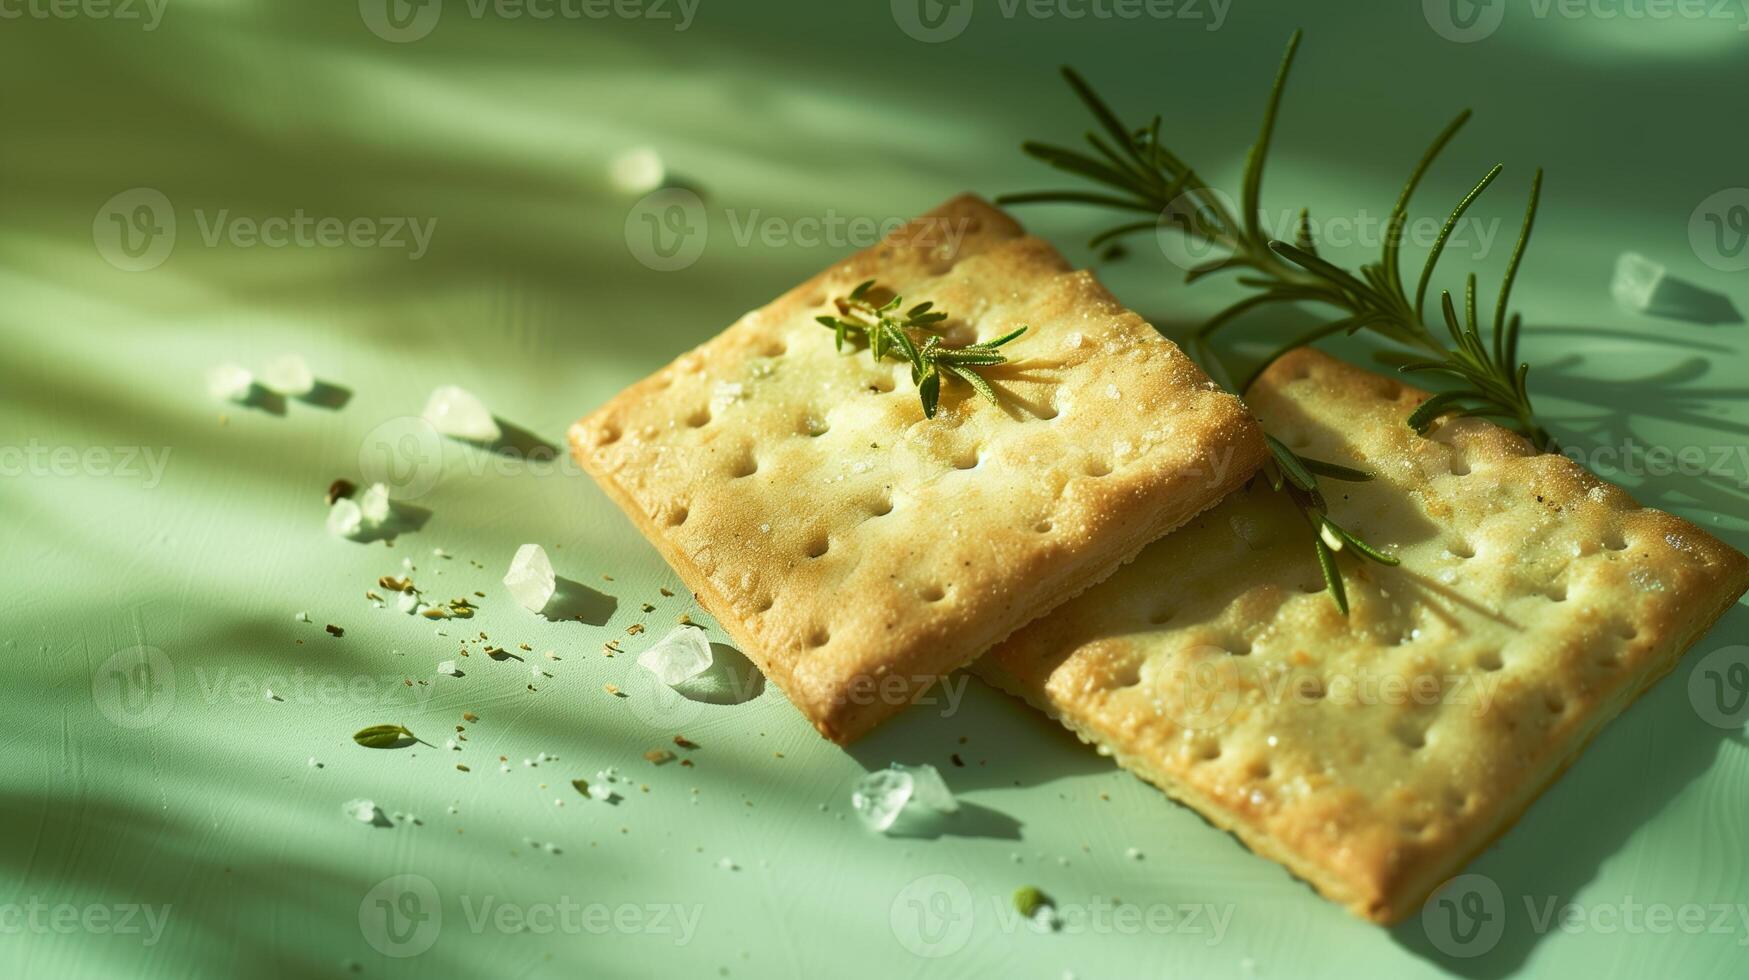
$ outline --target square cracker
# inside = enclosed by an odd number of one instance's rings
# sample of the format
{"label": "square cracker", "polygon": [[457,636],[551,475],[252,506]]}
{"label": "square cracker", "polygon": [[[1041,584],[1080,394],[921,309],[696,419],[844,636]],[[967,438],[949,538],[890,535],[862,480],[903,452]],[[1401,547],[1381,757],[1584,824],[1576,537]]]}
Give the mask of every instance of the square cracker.
{"label": "square cracker", "polygon": [[[962,196],[894,231],[882,243],[836,264],[630,388],[570,429],[575,457],[639,527],[741,648],[829,739],[847,743],[902,707],[934,679],[961,666],[1025,623],[1105,577],[1149,543],[1217,501],[1252,475],[1267,451],[1251,414],[1141,318],[1121,307],[1087,271],[1072,271],[1052,247],[976,197]],[[1003,349],[1012,362],[985,371],[1002,403],[993,407],[959,381],[944,381],[937,416],[926,420],[906,365],[891,358],[877,365],[863,348],[834,351],[833,334],[814,320],[859,283],[872,278],[912,303],[930,300],[951,316],[941,325],[950,346],[986,339],[1025,323],[1027,334]]]}
{"label": "square cracker", "polygon": [[977,663],[976,672],[1050,714],[1134,771],[1361,916],[1386,923],[1401,919],[1513,822],[1601,727],[1665,672],[1749,586],[1749,559],[1678,517],[1645,508],[1560,455],[1537,454],[1518,436],[1483,420],[1446,418],[1424,439],[1404,423],[1425,393],[1304,348],[1278,359],[1251,389],[1248,401],[1267,431],[1311,457],[1366,469],[1370,483],[1324,482],[1333,520],[1402,560],[1394,569],[1341,556],[1352,612],[1345,619],[1327,595],[1302,517],[1260,480],[1149,549],[1110,579],[1021,632]]}

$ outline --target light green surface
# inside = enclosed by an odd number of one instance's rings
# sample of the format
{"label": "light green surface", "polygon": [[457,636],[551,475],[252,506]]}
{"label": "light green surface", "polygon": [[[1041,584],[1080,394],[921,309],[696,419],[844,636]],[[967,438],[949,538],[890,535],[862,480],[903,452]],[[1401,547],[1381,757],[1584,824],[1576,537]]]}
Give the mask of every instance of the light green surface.
{"label": "light green surface", "polygon": [[[325,535],[322,488],[369,461],[378,425],[417,413],[431,386],[452,381],[479,391],[501,416],[550,441],[584,411],[859,243],[737,242],[749,219],[905,218],[964,188],[991,194],[1060,182],[1014,150],[1021,138],[1073,139],[1085,125],[1052,70],[1076,62],[1132,113],[1166,111],[1174,143],[1230,187],[1281,45],[1294,25],[1309,28],[1265,192],[1274,208],[1310,202],[1326,215],[1382,214],[1422,143],[1463,104],[1480,114],[1424,188],[1422,214],[1446,205],[1496,159],[1510,169],[1477,211],[1509,238],[1532,165],[1548,167],[1545,208],[1518,291],[1534,391],[1556,434],[1572,446],[1702,447],[1717,477],[1603,472],[1744,547],[1742,328],[1648,319],[1615,308],[1606,289],[1615,254],[1632,247],[1749,306],[1745,274],[1714,270],[1689,246],[1689,215],[1709,195],[1744,183],[1744,38],[1736,21],[1534,16],[1517,5],[1486,41],[1444,41],[1415,4],[1232,4],[1222,21],[1040,19],[982,0],[962,36],[928,45],[901,34],[886,4],[702,3],[691,24],[473,16],[456,0],[424,40],[394,45],[372,34],[352,5],[174,0],[155,27],[87,16],[0,21],[0,332],[0,445],[46,453],[0,480],[4,595],[0,974],[11,976],[971,976],[1733,976],[1749,961],[1749,749],[1699,716],[1688,682],[1705,654],[1746,638],[1740,606],[1472,868],[1501,888],[1505,935],[1474,959],[1442,956],[1417,918],[1392,931],[1361,923],[1011,701],[970,680],[961,703],[914,709],[847,753],[820,740],[772,687],[748,705],[649,707],[630,655],[604,659],[600,646],[636,621],[661,631],[692,606],[657,556],[586,478],[509,466],[448,444],[424,525],[385,547]],[[707,194],[711,235],[699,260],[679,272],[646,268],[603,172],[612,154],[643,142]],[[935,763],[972,810],[949,836],[899,841],[865,835],[848,814],[849,788],[863,770],[895,761]],[[434,592],[486,592],[478,618],[448,627],[563,655],[533,686],[525,664],[469,658],[464,678],[433,678],[456,641],[362,597],[407,555]],[[208,246],[201,223],[228,218],[409,216],[437,223],[426,255],[393,248]],[[204,394],[205,369],[227,359],[254,366],[292,350],[352,396],[342,406],[224,407]],[[511,605],[497,579],[524,541],[545,542],[561,573],[617,601],[607,624],[547,623]],[[143,186],[167,195],[179,223],[174,253],[150,272],[121,272],[93,242],[112,195]],[[1184,290],[1147,243],[1106,277],[1124,300],[1176,332],[1233,296],[1225,284]],[[429,948],[383,940],[379,883],[400,874],[429,881],[442,922]],[[1068,910],[1117,895],[1132,912],[1039,936],[1005,918],[1016,886],[1037,884]],[[440,745],[464,710],[481,715],[464,750],[365,751],[348,740],[361,725],[399,720]],[[583,800],[566,783],[612,764],[647,786],[612,807]],[[1080,261],[1091,215],[1052,208],[1021,215]],[[169,906],[156,942],[99,922],[103,908]],[[137,644],[161,650],[152,699],[115,676]],[[156,478],[143,460],[53,457],[58,448],[144,447],[167,464]],[[700,743],[692,770],[641,759],[678,730]],[[357,796],[421,823],[366,828],[339,811]],[[596,904],[633,913],[571,912],[577,931],[541,931],[541,908]],[[1548,903],[1579,903],[1580,929],[1536,926]],[[1632,911],[1706,906],[1702,931]],[[533,911],[535,929],[476,918],[488,903]],[[941,926],[941,947],[919,944],[919,927]]]}

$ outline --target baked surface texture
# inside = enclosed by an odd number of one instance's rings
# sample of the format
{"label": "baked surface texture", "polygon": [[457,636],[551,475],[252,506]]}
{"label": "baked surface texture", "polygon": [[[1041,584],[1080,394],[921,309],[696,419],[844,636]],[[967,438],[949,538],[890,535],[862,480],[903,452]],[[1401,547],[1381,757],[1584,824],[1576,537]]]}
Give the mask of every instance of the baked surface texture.
{"label": "baked surface texture", "polygon": [[[1052,247],[982,200],[963,195],[898,229],[876,246],[836,264],[630,388],[570,429],[575,457],[639,527],[740,647],[828,738],[846,743],[1027,622],[1104,578],[1149,543],[1215,503],[1251,476],[1267,451],[1251,414],[1141,318],[1120,306],[1088,271],[1072,271]],[[939,331],[952,347],[1027,326],[1026,334],[1002,349],[1012,363],[983,370],[1001,398],[995,407],[959,381],[944,381],[937,416],[925,420],[907,365],[891,358],[877,365],[863,347],[834,351],[833,333],[814,320],[868,278],[912,304],[927,300],[951,315]]]}
{"label": "baked surface texture", "polygon": [[1370,483],[1322,481],[1334,521],[1402,559],[1394,569],[1340,555],[1352,611],[1345,619],[1326,593],[1302,517],[1261,479],[1148,549],[1116,575],[1013,637],[975,665],[979,674],[1042,709],[1143,777],[1365,919],[1398,922],[1511,824],[1605,723],[1672,667],[1749,585],[1749,559],[1686,521],[1645,507],[1562,456],[1535,453],[1523,439],[1484,420],[1444,418],[1423,438],[1403,422],[1425,393],[1305,348],[1279,358],[1251,389],[1248,401],[1266,430],[1308,456],[1367,470]]}

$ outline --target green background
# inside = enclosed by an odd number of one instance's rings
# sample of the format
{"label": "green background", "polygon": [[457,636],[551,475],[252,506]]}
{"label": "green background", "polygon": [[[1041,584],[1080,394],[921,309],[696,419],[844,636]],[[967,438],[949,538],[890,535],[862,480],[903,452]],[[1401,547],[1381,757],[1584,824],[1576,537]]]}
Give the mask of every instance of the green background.
{"label": "green background", "polygon": [[[0,487],[1,679],[0,973],[13,976],[1355,976],[1734,976],[1749,962],[1749,752],[1741,733],[1709,724],[1687,685],[1707,653],[1744,641],[1749,618],[1739,606],[1472,868],[1500,888],[1504,935],[1462,958],[1442,954],[1419,918],[1389,931],[1360,922],[1005,697],[970,680],[961,703],[917,707],[847,752],[822,741],[773,687],[741,706],[662,702],[601,645],[641,621],[660,633],[693,607],[671,572],[594,486],[568,466],[505,465],[455,442],[437,448],[412,523],[389,547],[326,535],[322,489],[359,470],[437,383],[467,385],[535,441],[559,442],[569,421],[862,242],[848,224],[815,242],[812,221],[907,218],[967,188],[989,195],[1065,183],[1017,153],[1021,139],[1075,140],[1086,123],[1054,71],[1076,63],[1130,116],[1163,112],[1171,144],[1220,185],[1232,188],[1281,47],[1296,25],[1308,29],[1264,190],[1268,207],[1377,222],[1426,139],[1466,104],[1479,114],[1425,184],[1420,215],[1444,210],[1493,162],[1508,170],[1474,212],[1499,238],[1449,261],[1498,274],[1535,165],[1548,168],[1543,211],[1517,293],[1538,408],[1569,447],[1701,447],[1712,473],[1650,472],[1594,456],[1599,472],[1745,547],[1742,327],[1652,318],[1615,307],[1607,289],[1615,255],[1635,248],[1742,307],[1749,284],[1724,255],[1691,246],[1690,220],[1708,197],[1745,184],[1746,17],[1608,17],[1619,6],[1512,6],[1493,34],[1468,44],[1443,37],[1421,3],[1247,3],[1130,21],[979,1],[961,34],[932,44],[907,36],[887,3],[702,3],[691,17],[540,18],[448,0],[430,34],[400,44],[377,36],[356,4],[170,0],[154,28],[77,6],[69,19],[12,0],[0,22],[0,444],[14,449]],[[704,200],[704,250],[682,270],[650,269],[637,200],[609,187],[608,160],[634,145],[652,145]],[[871,837],[847,813],[858,775],[894,760],[938,765],[969,811],[938,838]],[[296,215],[436,221],[429,248],[209,245],[202,225]],[[1118,296],[1176,335],[1238,294],[1228,282],[1187,289],[1145,236],[1103,274]],[[329,386],[319,403],[225,405],[207,396],[203,374],[224,360],[257,367],[279,351],[301,351]],[[117,268],[111,202],[134,187],[162,192],[178,222],[173,252],[146,272]],[[544,542],[589,622],[547,622],[514,606],[497,582],[518,543]],[[409,556],[430,590],[485,593],[477,618],[445,627],[371,607],[362,594]],[[1039,885],[1068,910],[1114,897],[1154,919],[1035,935],[1000,914],[1018,885]],[[623,915],[604,932],[517,930],[470,913],[572,904]],[[395,721],[440,744],[465,710],[480,714],[464,749],[363,750],[348,739],[362,725]],[[551,677],[474,655],[460,679],[432,673],[474,631],[530,646]],[[1729,912],[1723,933],[1627,927],[1611,909],[1696,904]],[[1020,216],[1082,264],[1102,215],[1040,207]],[[442,913],[435,933],[384,939],[378,882],[419,875],[401,909]],[[566,784],[612,764],[635,780],[617,807],[583,800]],[[135,905],[170,906],[156,942],[94,917]],[[698,743],[693,769],[642,760],[679,730]],[[357,796],[412,819],[370,828],[340,813]],[[1311,313],[1248,323],[1240,358]],[[1579,904],[1575,931],[1535,924],[1548,902]],[[158,477],[123,455],[144,448],[168,462]],[[920,946],[918,923],[942,925],[943,946]],[[775,217],[777,238],[737,232]],[[1328,248],[1348,265],[1373,251]]]}

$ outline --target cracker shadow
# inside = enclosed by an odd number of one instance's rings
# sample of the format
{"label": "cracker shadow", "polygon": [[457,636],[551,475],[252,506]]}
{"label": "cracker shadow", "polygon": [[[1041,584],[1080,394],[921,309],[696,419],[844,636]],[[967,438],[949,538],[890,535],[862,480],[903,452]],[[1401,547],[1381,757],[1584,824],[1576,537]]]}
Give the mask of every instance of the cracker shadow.
{"label": "cracker shadow", "polygon": [[1056,780],[1108,773],[1114,768],[1070,732],[1021,701],[979,680],[970,671],[960,670],[913,694],[913,704],[844,750],[868,771],[884,768],[894,761],[910,764],[927,763],[935,766],[956,796],[971,792],[1045,785]]}
{"label": "cracker shadow", "polygon": [[[1392,940],[1407,951],[1451,973],[1476,980],[1497,980],[1517,973],[1543,939],[1561,934],[1559,911],[1597,877],[1603,863],[1620,851],[1626,840],[1704,773],[1732,735],[1701,720],[1688,698],[1687,677],[1707,641],[1703,638],[1667,677],[1606,726],[1567,771],[1533,802],[1521,820],[1459,873],[1484,875],[1500,887],[1504,907],[1496,910],[1505,924],[1498,942],[1474,957],[1453,957],[1434,946],[1420,912],[1389,930]],[[1723,616],[1708,636],[1722,638],[1742,635],[1749,626],[1749,607],[1735,606]],[[1622,793],[1624,767],[1633,766],[1635,792]],[[1638,896],[1634,898],[1679,903],[1695,896]],[[1675,845],[1704,849],[1705,840],[1683,840]],[[1600,902],[1620,901],[1628,896],[1604,895]],[[1546,922],[1541,919],[1550,907],[1557,913]]]}
{"label": "cracker shadow", "polygon": [[540,614],[549,620],[558,621],[563,620],[580,622],[594,626],[604,626],[617,609],[617,599],[575,580],[558,575],[555,580],[555,592]]}

